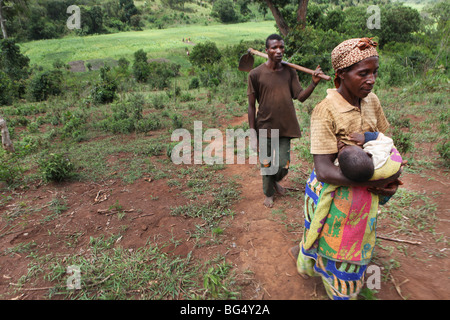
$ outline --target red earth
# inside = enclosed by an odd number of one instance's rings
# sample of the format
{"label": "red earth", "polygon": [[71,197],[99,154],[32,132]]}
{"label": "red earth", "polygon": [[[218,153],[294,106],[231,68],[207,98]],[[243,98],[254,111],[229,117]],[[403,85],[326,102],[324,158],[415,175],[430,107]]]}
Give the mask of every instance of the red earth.
{"label": "red earth", "polygon": [[[164,250],[174,255],[186,256],[190,251],[195,258],[206,260],[213,254],[220,253],[232,264],[237,272],[242,299],[269,300],[328,300],[320,279],[316,277],[305,280],[298,275],[294,264],[287,252],[289,248],[298,243],[303,231],[303,185],[293,182],[305,179],[312,166],[298,158],[295,151],[291,154],[291,167],[301,168],[291,171],[281,184],[298,190],[275,198],[274,208],[268,209],[263,206],[262,182],[257,165],[245,164],[226,165],[220,172],[226,177],[238,177],[241,199],[233,204],[234,217],[228,219],[219,244],[194,247],[194,240],[188,234],[202,220],[170,215],[170,208],[187,203],[180,190],[169,186],[166,179],[153,180],[145,178],[128,185],[119,179],[106,180],[100,183],[89,182],[73,182],[38,184],[13,190],[1,189],[1,197],[11,196],[10,200],[1,202],[0,214],[0,299],[44,299],[53,283],[44,280],[25,284],[21,289],[13,290],[22,275],[27,275],[30,258],[21,253],[6,254],[6,249],[34,241],[42,255],[48,253],[81,254],[88,245],[90,237],[113,233],[125,223],[128,227],[117,245],[130,249],[141,247],[150,239],[163,244],[173,238],[178,240],[179,245],[168,246]],[[387,237],[392,240],[380,239],[373,263],[381,267],[388,265],[390,261],[397,261],[396,267],[391,269],[375,296],[380,300],[411,300],[430,299],[445,300],[450,298],[448,249],[447,244],[450,219],[449,202],[445,195],[450,179],[441,165],[442,170],[424,170],[420,174],[404,173],[402,177],[404,184],[401,188],[421,193],[432,198],[432,202],[437,205],[434,232],[413,230],[407,234],[398,232],[388,217],[378,220],[378,234]],[[68,209],[57,218],[43,223],[41,218],[48,214],[46,206],[54,197],[65,197]],[[28,210],[26,223],[11,226],[7,224],[6,214],[19,213],[20,208],[42,208],[42,210]],[[129,212],[125,220],[103,213],[116,203]],[[65,235],[79,234],[76,246],[68,248],[62,244]],[[236,119],[235,123],[243,123],[245,116]]]}

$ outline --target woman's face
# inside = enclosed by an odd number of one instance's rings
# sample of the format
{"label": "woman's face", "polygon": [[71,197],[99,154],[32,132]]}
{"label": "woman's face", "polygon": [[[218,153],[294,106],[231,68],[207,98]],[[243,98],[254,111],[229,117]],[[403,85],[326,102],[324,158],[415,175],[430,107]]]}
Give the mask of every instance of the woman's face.
{"label": "woman's face", "polygon": [[365,98],[370,93],[373,88],[376,79],[378,74],[378,70],[379,66],[378,57],[374,56],[375,57],[370,57],[363,60],[350,67],[350,70],[341,70],[338,74],[341,80],[340,88],[344,89],[350,93],[354,96],[360,98]]}

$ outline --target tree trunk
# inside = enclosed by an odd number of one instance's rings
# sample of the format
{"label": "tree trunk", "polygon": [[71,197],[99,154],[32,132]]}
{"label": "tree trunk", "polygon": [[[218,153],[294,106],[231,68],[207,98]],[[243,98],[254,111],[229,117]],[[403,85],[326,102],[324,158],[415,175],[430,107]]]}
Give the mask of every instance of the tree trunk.
{"label": "tree trunk", "polygon": [[0,0],[0,24],[4,40],[5,39],[9,38],[8,37],[6,28],[5,23],[6,20],[3,17],[3,0]]}
{"label": "tree trunk", "polygon": [[9,132],[6,125],[6,121],[0,116],[0,128],[2,141],[2,145],[5,150],[12,152],[14,152],[14,148],[11,140],[10,139]]}
{"label": "tree trunk", "polygon": [[283,17],[277,7],[276,8],[271,0],[264,0],[271,11],[275,19],[277,25],[282,35],[286,37],[289,32],[289,28]]}
{"label": "tree trunk", "polygon": [[302,25],[302,29],[303,28],[306,26],[306,22],[307,8],[309,0],[298,0],[297,19],[298,24]]}

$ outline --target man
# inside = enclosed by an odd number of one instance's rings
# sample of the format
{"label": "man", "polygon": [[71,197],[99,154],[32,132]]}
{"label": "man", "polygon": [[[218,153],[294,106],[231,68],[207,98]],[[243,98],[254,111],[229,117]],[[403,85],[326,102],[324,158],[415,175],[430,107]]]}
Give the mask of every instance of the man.
{"label": "man", "polygon": [[[260,146],[266,146],[270,160],[266,160],[261,157],[261,150],[259,150],[261,164],[264,169],[275,165],[275,173],[266,174],[263,170],[263,191],[265,196],[264,205],[269,208],[273,207],[273,197],[275,193],[284,194],[285,190],[279,183],[288,173],[290,157],[290,139],[301,137],[301,133],[292,99],[297,99],[303,103],[311,94],[320,80],[319,74],[323,72],[318,65],[312,78],[312,82],[305,90],[301,86],[296,71],[282,63],[285,46],[283,39],[278,34],[272,34],[266,40],[266,52],[269,59],[263,64],[249,72],[247,93],[248,97],[248,119],[250,129],[256,129],[252,132],[258,137],[251,136],[251,141],[255,142],[260,139]],[[271,138],[278,138],[278,147],[271,146]],[[261,129],[267,129],[267,137],[262,134]],[[256,100],[260,106],[256,115]],[[279,159],[278,163],[272,162],[275,158]],[[256,145],[252,145],[252,149],[256,149]]]}

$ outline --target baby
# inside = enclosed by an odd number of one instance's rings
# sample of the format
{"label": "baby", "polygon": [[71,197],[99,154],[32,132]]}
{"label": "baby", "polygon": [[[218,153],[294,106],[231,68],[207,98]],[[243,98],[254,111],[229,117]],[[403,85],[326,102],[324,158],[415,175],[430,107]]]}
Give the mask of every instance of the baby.
{"label": "baby", "polygon": [[[335,164],[339,166],[341,171],[348,179],[359,182],[363,182],[371,180],[376,180],[389,177],[391,173],[399,169],[402,162],[402,158],[395,147],[392,139],[379,132],[367,132],[363,134],[359,133],[353,133],[349,136],[349,140],[355,142],[357,145],[347,145],[341,142],[338,143],[338,157]],[[383,199],[384,204],[388,199]],[[401,185],[401,181],[396,182]]]}

